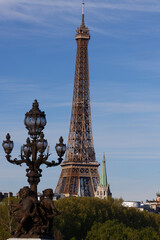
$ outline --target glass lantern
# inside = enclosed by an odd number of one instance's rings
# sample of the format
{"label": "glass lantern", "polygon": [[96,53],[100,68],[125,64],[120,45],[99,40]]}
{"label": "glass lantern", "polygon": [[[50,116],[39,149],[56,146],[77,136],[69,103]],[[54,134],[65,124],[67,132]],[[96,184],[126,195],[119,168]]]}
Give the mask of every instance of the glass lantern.
{"label": "glass lantern", "polygon": [[44,128],[47,122],[46,119],[45,113],[43,112],[39,109],[39,105],[37,101],[38,100],[35,100],[32,106],[32,109],[28,112],[25,115],[24,123],[26,127],[28,130],[29,135],[33,138],[35,138],[39,137],[40,134]]}
{"label": "glass lantern", "polygon": [[4,140],[2,145],[6,154],[10,154],[11,153],[14,146],[13,140],[12,142],[10,139],[10,137],[9,132],[6,136],[6,140],[5,142]]}
{"label": "glass lantern", "polygon": [[21,150],[24,154],[26,157],[30,157],[32,153],[32,150],[30,140],[31,139],[27,138],[26,142],[27,143],[23,145],[21,149]]}
{"label": "glass lantern", "polygon": [[48,143],[47,140],[44,139],[44,135],[41,131],[40,138],[37,142],[37,148],[39,152],[43,153],[47,147]]}
{"label": "glass lantern", "polygon": [[62,135],[59,140],[59,144],[56,144],[55,148],[58,156],[61,158],[64,154],[66,150],[66,144],[63,144],[63,140]]}

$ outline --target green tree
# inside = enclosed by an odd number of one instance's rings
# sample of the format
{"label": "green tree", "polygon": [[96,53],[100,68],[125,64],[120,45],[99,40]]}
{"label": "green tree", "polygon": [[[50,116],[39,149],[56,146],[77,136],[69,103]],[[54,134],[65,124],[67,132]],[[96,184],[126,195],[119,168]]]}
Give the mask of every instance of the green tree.
{"label": "green tree", "polygon": [[[122,206],[121,200],[110,198],[106,200],[102,200],[97,198],[83,197],[76,198],[74,197],[69,198],[61,199],[55,202],[56,207],[62,214],[55,217],[53,227],[55,231],[55,235],[57,240],[89,240],[91,239],[98,240],[160,240],[160,216],[155,214],[151,214],[146,212],[141,212],[136,209],[132,208],[126,208]],[[9,204],[8,199],[4,199],[4,201],[0,205],[0,240],[6,240],[9,236],[11,231],[16,228],[16,224],[10,214]],[[13,199],[12,201],[17,201],[17,199]]]}
{"label": "green tree", "polygon": [[114,220],[113,221],[109,220],[102,224],[100,223],[96,223],[92,226],[91,231],[89,231],[85,240],[92,240],[90,239],[99,240],[158,240],[160,239],[157,233],[154,229],[150,227],[141,229],[142,230],[137,230],[133,228],[127,227],[124,224]]}
{"label": "green tree", "polygon": [[[111,221],[113,225],[112,234],[115,238],[116,231],[120,236],[120,233],[123,237],[122,240],[125,236],[129,237],[125,239],[132,239],[141,240],[147,238],[147,234],[151,232],[156,236],[160,236],[160,215],[151,214],[146,212],[141,212],[134,208],[126,208],[121,205],[121,200],[118,200],[111,198],[107,200],[103,200],[96,198],[86,198],[88,197],[81,198],[77,198],[73,197],[69,198],[61,199],[55,202],[56,207],[63,213],[56,217],[54,222],[54,226],[64,235],[64,239],[67,240],[74,238],[77,240],[85,239],[88,233],[95,224],[99,224],[103,225],[106,221]],[[149,229],[150,228],[153,230],[146,232],[143,228]],[[144,235],[146,238],[140,237]],[[152,238],[149,239],[152,240]]]}
{"label": "green tree", "polygon": [[16,224],[13,217],[11,216],[10,211],[10,204],[11,202],[15,203],[19,200],[15,198],[5,198],[0,204],[0,240],[6,240],[10,235],[12,231],[16,228]]}

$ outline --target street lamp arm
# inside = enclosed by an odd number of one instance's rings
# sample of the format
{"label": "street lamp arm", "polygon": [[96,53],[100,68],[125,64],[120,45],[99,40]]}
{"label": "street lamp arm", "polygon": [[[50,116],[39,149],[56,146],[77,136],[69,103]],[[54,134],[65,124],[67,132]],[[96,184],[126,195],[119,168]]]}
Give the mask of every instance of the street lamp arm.
{"label": "street lamp arm", "polygon": [[42,161],[42,163],[45,163],[51,154],[47,153],[47,154],[43,156],[45,156]]}
{"label": "street lamp arm", "polygon": [[59,156],[57,164],[54,160],[50,162],[47,161],[43,162],[46,166],[47,164],[47,167],[57,166],[60,165],[63,159],[60,157]]}
{"label": "street lamp arm", "polygon": [[6,155],[6,157],[8,161],[9,162],[13,164],[20,165],[21,167],[22,163],[26,163],[25,159],[24,158],[20,160],[16,160],[18,159],[16,158],[12,160],[10,158],[12,157],[10,155]]}
{"label": "street lamp arm", "polygon": [[48,161],[44,161],[43,164],[44,164],[48,167],[51,167],[56,166],[55,163],[56,165],[55,161],[50,162]]}
{"label": "street lamp arm", "polygon": [[44,156],[42,152],[41,155],[38,157],[37,162],[37,166],[40,166],[41,164],[45,164],[45,163],[51,154],[48,154],[48,153],[45,155]]}

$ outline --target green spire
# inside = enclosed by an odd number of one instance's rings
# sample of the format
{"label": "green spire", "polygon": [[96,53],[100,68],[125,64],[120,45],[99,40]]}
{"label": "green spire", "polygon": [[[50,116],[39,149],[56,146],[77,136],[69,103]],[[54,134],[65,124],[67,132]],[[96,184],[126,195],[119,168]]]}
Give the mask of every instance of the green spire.
{"label": "green spire", "polygon": [[108,186],[107,185],[107,176],[106,167],[105,154],[103,154],[102,170],[101,172],[100,185],[104,187]]}

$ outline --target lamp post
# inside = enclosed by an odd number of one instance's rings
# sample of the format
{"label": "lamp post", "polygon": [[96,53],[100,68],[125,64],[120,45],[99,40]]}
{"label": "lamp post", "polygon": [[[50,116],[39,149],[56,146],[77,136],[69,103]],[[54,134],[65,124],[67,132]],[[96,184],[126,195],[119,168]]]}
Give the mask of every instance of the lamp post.
{"label": "lamp post", "polygon": [[[39,214],[38,208],[42,208],[38,202],[37,195],[37,186],[40,180],[42,169],[39,167],[43,164],[48,167],[52,167],[61,164],[63,158],[62,158],[66,150],[66,145],[62,143],[64,138],[60,137],[59,142],[55,147],[58,156],[58,160],[56,163],[54,160],[48,161],[49,155],[50,157],[49,150],[48,141],[44,137],[43,130],[47,122],[46,119],[45,113],[40,110],[37,100],[35,100],[30,111],[25,114],[24,123],[28,131],[29,137],[26,139],[26,143],[22,145],[20,159],[16,158],[12,160],[11,157],[11,153],[13,149],[14,145],[13,141],[11,141],[9,133],[6,135],[6,139],[2,145],[6,154],[6,158],[10,163],[15,164],[21,166],[24,162],[27,166],[26,173],[30,187],[31,188],[25,187],[19,191],[23,199],[25,199],[24,202],[21,200],[20,206],[22,213],[22,218],[20,222],[19,221],[19,226],[16,234],[14,235],[20,234],[18,236],[22,234],[27,222],[28,220],[28,225],[26,229],[27,236],[33,235],[33,233],[39,234],[38,236],[42,235],[43,232],[39,230],[41,225],[44,228],[43,218]],[[25,215],[23,209],[29,208],[28,209],[29,215]],[[39,222],[33,219],[39,217]],[[32,214],[32,224],[30,223]],[[34,204],[30,210],[29,207]],[[34,207],[34,213],[32,208],[33,209]],[[26,198],[28,199],[26,202]],[[47,208],[50,209],[50,207]]]}
{"label": "lamp post", "polygon": [[8,132],[6,139],[3,143],[2,145],[6,154],[7,161],[13,164],[20,165],[24,163],[26,164],[28,168],[26,170],[27,174],[26,175],[28,178],[28,183],[29,181],[31,192],[32,190],[36,196],[37,194],[37,186],[40,181],[41,173],[42,171],[40,167],[43,163],[44,164],[48,167],[56,166],[62,163],[63,158],[62,158],[66,150],[66,146],[63,142],[63,138],[61,137],[60,136],[59,143],[60,144],[56,144],[55,148],[58,156],[59,156],[57,164],[55,161],[50,161],[52,162],[47,161],[50,155],[49,152],[49,146],[47,152],[48,153],[45,153],[46,147],[47,149],[48,144],[46,139],[44,139],[44,135],[42,131],[47,123],[45,113],[40,110],[39,107],[37,100],[35,100],[33,104],[32,109],[28,112],[25,115],[24,123],[27,129],[30,136],[30,138],[28,137],[25,144],[21,147],[21,159],[19,160],[16,158],[12,160],[11,161],[11,157],[10,153],[11,153],[14,146],[14,142],[10,140],[10,136]]}

